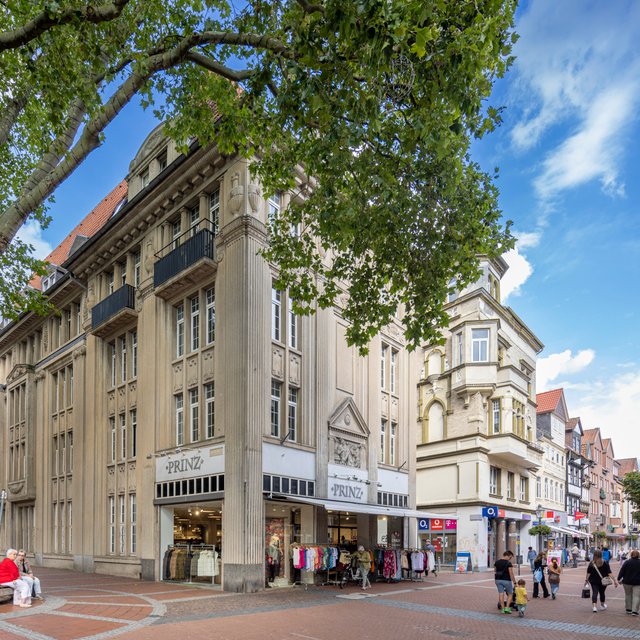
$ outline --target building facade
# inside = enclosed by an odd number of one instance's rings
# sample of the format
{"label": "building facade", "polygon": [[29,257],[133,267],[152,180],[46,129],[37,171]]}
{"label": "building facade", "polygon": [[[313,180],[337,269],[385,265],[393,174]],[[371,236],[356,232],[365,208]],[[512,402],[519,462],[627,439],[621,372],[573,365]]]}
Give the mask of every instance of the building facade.
{"label": "building facade", "polygon": [[[194,571],[206,582],[220,583],[226,591],[254,591],[265,587],[265,570],[275,579],[295,579],[289,559],[292,545],[356,543],[401,547],[416,546],[415,475],[419,362],[406,348],[399,319],[371,343],[368,357],[361,357],[345,341],[346,325],[339,306],[305,317],[296,316],[286,292],[272,287],[275,271],[260,252],[268,243],[267,219],[289,204],[289,194],[265,195],[251,176],[249,161],[195,145],[182,156],[158,128],[145,141],[130,166],[129,177],[106,197],[51,255],[52,271],[40,284],[62,313],[46,318],[26,314],[0,331],[0,379],[3,384],[0,441],[1,479],[8,495],[1,545],[27,548],[38,564],[152,579],[185,578]],[[187,553],[192,565],[175,561]]]}
{"label": "building facade", "polygon": [[536,440],[535,366],[542,344],[513,311],[500,303],[500,281],[508,266],[503,259],[491,260],[483,259],[482,275],[478,282],[461,291],[452,291],[447,306],[449,325],[444,332],[444,344],[424,348],[424,367],[418,387],[421,433],[417,447],[416,488],[417,506],[456,515],[457,519],[457,534],[446,539],[448,549],[471,552],[473,566],[482,569],[491,566],[507,547],[520,556],[530,542],[528,531],[535,517],[537,473],[542,464],[542,451]]}

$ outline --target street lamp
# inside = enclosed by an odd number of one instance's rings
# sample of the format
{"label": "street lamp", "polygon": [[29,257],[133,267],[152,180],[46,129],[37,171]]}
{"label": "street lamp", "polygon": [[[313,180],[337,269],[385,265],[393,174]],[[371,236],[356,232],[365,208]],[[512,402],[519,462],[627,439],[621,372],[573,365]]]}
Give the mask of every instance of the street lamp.
{"label": "street lamp", "polygon": [[5,490],[3,488],[0,492],[0,526],[2,525],[3,515],[5,502],[7,498],[7,494]]}
{"label": "street lamp", "polygon": [[542,517],[544,510],[541,504],[538,505],[535,512],[537,517],[538,525],[538,553],[542,553],[542,534],[541,530],[542,522]]}

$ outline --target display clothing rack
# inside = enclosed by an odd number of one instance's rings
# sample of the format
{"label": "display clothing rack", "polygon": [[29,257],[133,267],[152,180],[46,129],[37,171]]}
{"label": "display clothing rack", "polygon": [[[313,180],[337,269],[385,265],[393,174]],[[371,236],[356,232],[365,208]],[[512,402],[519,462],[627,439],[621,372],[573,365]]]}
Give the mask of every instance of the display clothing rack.
{"label": "display clothing rack", "polygon": [[163,559],[163,579],[193,583],[195,578],[210,578],[211,584],[215,584],[215,577],[219,574],[218,563],[219,555],[214,545],[194,543],[178,543],[168,546]]}

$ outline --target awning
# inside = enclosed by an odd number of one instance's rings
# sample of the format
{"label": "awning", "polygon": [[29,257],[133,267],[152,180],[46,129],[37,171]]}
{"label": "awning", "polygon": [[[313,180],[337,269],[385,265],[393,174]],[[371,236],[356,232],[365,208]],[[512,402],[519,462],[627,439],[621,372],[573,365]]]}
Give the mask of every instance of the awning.
{"label": "awning", "polygon": [[360,503],[333,501],[317,498],[303,497],[287,495],[273,494],[273,499],[284,500],[290,502],[295,502],[324,507],[328,511],[337,511],[353,513],[359,513],[371,515],[385,515],[391,517],[439,518],[440,519],[457,519],[457,515],[444,514],[385,506]]}
{"label": "awning", "polygon": [[552,525],[547,525],[550,529],[554,531],[559,532],[565,535],[570,535],[574,537],[587,538],[592,537],[588,533],[573,529]]}

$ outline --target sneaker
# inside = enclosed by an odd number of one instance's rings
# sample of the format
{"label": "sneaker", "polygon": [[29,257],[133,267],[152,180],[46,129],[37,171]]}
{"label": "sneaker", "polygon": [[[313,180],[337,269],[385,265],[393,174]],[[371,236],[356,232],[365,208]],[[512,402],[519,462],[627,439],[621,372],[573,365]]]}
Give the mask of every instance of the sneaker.
{"label": "sneaker", "polygon": [[511,608],[507,607],[506,607],[501,611],[505,614],[510,614],[512,613]]}
{"label": "sneaker", "polygon": [[556,596],[554,592],[551,596],[554,601],[556,598]]}
{"label": "sneaker", "polygon": [[594,612],[597,612],[598,611],[596,606],[595,605],[592,607],[592,611]]}
{"label": "sneaker", "polygon": [[499,610],[503,609],[503,608],[499,602],[497,604],[497,609]]}
{"label": "sneaker", "polygon": [[639,616],[640,615],[639,612],[632,612],[631,615],[635,616]]}
{"label": "sneaker", "polygon": [[625,610],[625,611],[627,615],[631,615],[632,614],[632,610],[628,609]]}
{"label": "sneaker", "polygon": [[519,617],[523,618],[524,617],[524,613],[523,611],[519,611],[518,613]]}
{"label": "sneaker", "polygon": [[23,603],[18,605],[22,608],[28,608],[33,606],[30,604]]}
{"label": "sneaker", "polygon": [[601,608],[602,610],[606,610],[607,608],[607,604],[605,603],[601,603]]}

